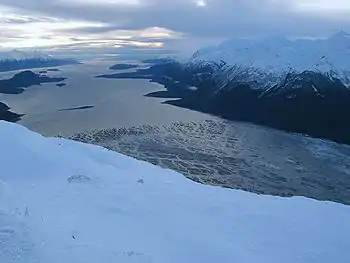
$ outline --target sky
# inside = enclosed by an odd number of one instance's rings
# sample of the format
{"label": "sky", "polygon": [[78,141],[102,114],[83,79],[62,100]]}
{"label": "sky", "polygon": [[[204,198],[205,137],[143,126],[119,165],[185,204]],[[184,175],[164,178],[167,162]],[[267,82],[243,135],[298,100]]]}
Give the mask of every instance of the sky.
{"label": "sky", "polygon": [[214,42],[233,37],[260,37],[278,34],[301,37],[324,37],[341,30],[350,31],[350,1],[346,0],[176,0],[0,0],[0,49],[25,48],[66,49],[89,48],[113,48],[132,47],[150,49],[159,49],[168,48],[188,50]]}

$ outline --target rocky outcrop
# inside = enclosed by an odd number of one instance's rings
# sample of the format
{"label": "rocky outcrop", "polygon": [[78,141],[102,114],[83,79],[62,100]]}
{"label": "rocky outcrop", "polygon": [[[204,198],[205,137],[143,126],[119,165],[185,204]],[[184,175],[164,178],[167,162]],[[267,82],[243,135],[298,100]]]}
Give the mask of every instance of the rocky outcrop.
{"label": "rocky outcrop", "polygon": [[15,122],[19,121],[22,115],[14,113],[15,112],[10,111],[10,108],[5,104],[1,102],[0,103],[0,120],[3,120],[11,122]]}

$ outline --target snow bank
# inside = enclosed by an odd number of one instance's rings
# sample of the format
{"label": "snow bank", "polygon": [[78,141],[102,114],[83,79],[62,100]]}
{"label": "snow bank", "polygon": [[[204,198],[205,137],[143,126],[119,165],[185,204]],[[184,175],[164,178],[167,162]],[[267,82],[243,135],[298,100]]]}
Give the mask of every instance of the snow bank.
{"label": "snow bank", "polygon": [[177,173],[159,168],[98,147],[56,138],[45,138],[18,125],[0,122],[0,144],[2,152],[0,160],[0,262],[73,263],[107,262],[202,263],[247,262],[286,263],[305,262],[309,263],[336,262],[350,262],[350,234],[350,207],[333,203],[316,201],[303,198],[282,198],[256,195],[244,192],[201,185],[190,181]]}

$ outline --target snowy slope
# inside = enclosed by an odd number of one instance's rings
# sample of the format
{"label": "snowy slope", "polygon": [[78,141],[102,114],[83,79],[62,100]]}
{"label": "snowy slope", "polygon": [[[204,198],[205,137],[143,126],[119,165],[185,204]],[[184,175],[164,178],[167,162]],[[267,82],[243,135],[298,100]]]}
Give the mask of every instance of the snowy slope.
{"label": "snowy slope", "polygon": [[193,57],[194,61],[202,60],[217,61],[221,59],[230,64],[237,64],[254,67],[262,69],[276,70],[274,71],[293,69],[298,71],[309,70],[315,70],[323,72],[328,72],[332,70],[339,71],[350,71],[350,35],[342,31],[326,39],[315,39],[317,40],[305,39],[291,40],[282,36],[273,36],[262,40],[250,39],[233,39],[226,41],[218,46],[208,47],[198,50]]}
{"label": "snowy slope", "polygon": [[0,142],[2,153],[0,160],[0,262],[73,263],[120,262],[189,263],[238,262],[295,263],[350,262],[348,250],[350,243],[350,207],[333,203],[316,201],[303,198],[282,198],[256,195],[244,192],[201,185],[188,180],[174,172],[162,169],[98,147],[56,138],[45,138],[15,124],[0,122]]}

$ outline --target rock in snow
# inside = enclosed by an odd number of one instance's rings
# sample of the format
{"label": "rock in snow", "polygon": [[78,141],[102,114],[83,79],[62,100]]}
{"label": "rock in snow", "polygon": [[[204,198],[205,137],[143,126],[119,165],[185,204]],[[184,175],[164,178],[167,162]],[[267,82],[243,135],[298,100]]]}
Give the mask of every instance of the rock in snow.
{"label": "rock in snow", "polygon": [[295,263],[350,262],[350,234],[350,207],[330,202],[320,202],[300,197],[294,198],[283,198],[257,195],[245,192],[197,184],[172,171],[162,169],[99,147],[57,138],[45,138],[18,125],[0,121],[0,142],[2,153],[0,160],[0,263],[18,262],[55,263],[123,262],[188,263],[238,262]]}

